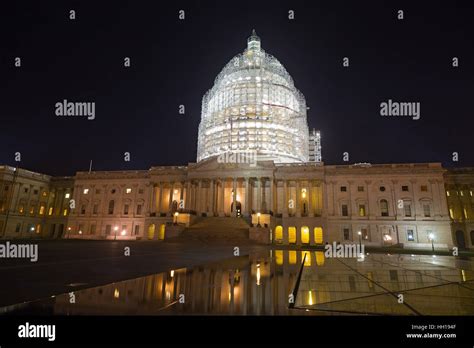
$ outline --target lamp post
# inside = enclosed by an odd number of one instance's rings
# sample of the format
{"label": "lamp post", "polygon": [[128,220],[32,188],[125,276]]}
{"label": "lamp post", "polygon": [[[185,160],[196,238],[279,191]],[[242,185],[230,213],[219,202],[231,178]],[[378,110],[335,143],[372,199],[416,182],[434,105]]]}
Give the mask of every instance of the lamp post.
{"label": "lamp post", "polygon": [[69,239],[70,231],[71,231],[71,227],[68,227],[67,230],[67,239]]}
{"label": "lamp post", "polygon": [[118,228],[118,226],[115,226],[114,229],[115,233],[114,240],[116,240]]}
{"label": "lamp post", "polygon": [[362,250],[362,232],[360,231],[358,231],[359,241],[360,250]]}
{"label": "lamp post", "polygon": [[257,214],[257,227],[261,227],[260,222],[260,218],[261,214],[259,211]]}
{"label": "lamp post", "polygon": [[178,218],[179,214],[180,213],[176,212],[174,214],[174,225],[177,225],[178,221]]}
{"label": "lamp post", "polygon": [[433,252],[435,251],[434,246],[434,235],[435,234],[431,233],[429,234],[429,238],[431,242],[432,246],[432,250]]}

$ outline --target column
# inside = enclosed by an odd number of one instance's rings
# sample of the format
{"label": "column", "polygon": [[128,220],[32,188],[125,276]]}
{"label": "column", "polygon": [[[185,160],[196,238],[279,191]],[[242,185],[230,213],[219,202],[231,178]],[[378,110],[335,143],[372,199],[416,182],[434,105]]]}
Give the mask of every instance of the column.
{"label": "column", "polygon": [[257,178],[257,202],[256,213],[261,212],[262,202],[262,185],[261,178]]}
{"label": "column", "polygon": [[215,181],[213,178],[211,181],[210,179],[209,196],[210,196],[209,201],[209,205],[208,203],[209,208],[208,212],[208,216],[214,216],[214,200],[215,202],[214,195],[215,197],[214,190]]}
{"label": "column", "polygon": [[[312,182],[310,179],[308,182],[308,187],[307,191],[308,197],[308,217],[314,217],[313,197]],[[311,233],[312,231],[310,230],[310,241],[311,239],[311,235],[314,233]]]}
{"label": "column", "polygon": [[225,216],[224,203],[224,198],[225,184],[225,180],[226,179],[222,178],[220,180],[220,190],[219,194],[220,196],[219,209],[218,213],[220,217]]}
{"label": "column", "polygon": [[205,211],[202,188],[202,181],[201,178],[198,182],[197,197],[197,205],[196,209],[200,215]]}
{"label": "column", "polygon": [[151,185],[150,193],[149,212],[149,216],[151,216],[156,210],[156,186],[153,182]]}
{"label": "column", "polygon": [[[289,213],[288,208],[289,201],[288,203],[288,182],[289,181],[285,180],[282,182],[284,183],[283,190],[283,217],[288,217]],[[286,237],[286,241],[288,244],[288,237]],[[286,230],[286,235],[288,234]]]}
{"label": "column", "polygon": [[180,200],[178,204],[178,210],[183,209],[184,209],[184,182],[181,182],[180,193]]}
{"label": "column", "polygon": [[269,195],[269,212],[275,213],[274,208],[274,197],[273,193],[274,187],[274,182],[273,178],[270,178]]}
{"label": "column", "polygon": [[[301,217],[301,196],[300,181],[298,180],[296,180],[296,197],[295,201],[296,207],[296,217]],[[297,231],[297,237],[299,232],[300,231]],[[298,238],[297,239],[298,241]]]}
{"label": "column", "polygon": [[245,179],[244,177],[245,185],[245,216],[249,216],[251,215],[251,211],[250,192],[250,178],[246,177]]}
{"label": "column", "polygon": [[236,183],[236,179],[234,176],[233,180],[232,193],[232,209],[231,216],[236,216],[236,197],[237,191],[236,193],[237,187]]}
{"label": "column", "polygon": [[185,206],[188,210],[192,209],[191,206],[191,181],[187,181],[186,193]]}
{"label": "column", "polygon": [[171,182],[170,185],[170,189],[168,203],[168,212],[170,215],[171,217],[172,204],[172,200],[174,188],[174,182]]}

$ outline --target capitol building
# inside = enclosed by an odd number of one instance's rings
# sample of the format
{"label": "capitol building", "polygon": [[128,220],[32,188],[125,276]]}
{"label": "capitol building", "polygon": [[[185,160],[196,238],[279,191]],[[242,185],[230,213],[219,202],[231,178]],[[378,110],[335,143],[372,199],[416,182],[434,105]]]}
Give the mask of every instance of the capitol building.
{"label": "capitol building", "polygon": [[203,96],[201,118],[198,131],[196,162],[181,166],[156,166],[146,170],[77,172],[73,177],[54,177],[8,166],[0,166],[0,238],[10,239],[23,238],[117,239],[160,240],[182,236],[233,239],[233,235],[252,240],[257,243],[292,245],[322,245],[328,243],[362,243],[368,246],[397,246],[407,248],[446,250],[455,246],[466,248],[474,248],[474,168],[446,169],[439,163],[370,164],[329,165],[322,161],[321,132],[308,128],[306,100],[282,64],[262,48],[260,39],[254,31],[247,41],[247,48],[228,62],[216,78],[213,87]]}

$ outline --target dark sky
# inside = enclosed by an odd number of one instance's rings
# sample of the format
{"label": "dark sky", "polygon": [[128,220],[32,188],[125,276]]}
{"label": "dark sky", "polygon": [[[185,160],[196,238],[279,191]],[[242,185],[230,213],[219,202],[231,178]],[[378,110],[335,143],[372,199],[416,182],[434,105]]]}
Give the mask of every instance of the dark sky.
{"label": "dark sky", "polygon": [[[350,162],[392,163],[441,161],[446,165],[473,166],[474,28],[474,5],[455,1],[432,2],[334,1],[238,1],[128,1],[9,1],[2,5],[0,16],[3,37],[0,54],[1,107],[0,112],[0,163],[14,165],[14,152],[22,152],[21,167],[53,175],[70,175],[79,170],[87,170],[92,158],[95,170],[147,169],[154,165],[182,165],[195,161],[202,95],[213,85],[214,78],[231,58],[245,49],[247,38],[254,27],[262,40],[262,47],[282,62],[307,100],[309,127],[321,129],[323,138],[323,159],[326,164],[342,164],[342,152],[350,152]],[[380,116],[380,103],[388,100],[421,102],[421,119],[417,121],[406,118],[385,118]],[[55,103],[62,100],[96,102],[96,119],[55,116]],[[350,68],[342,68],[342,59],[345,55],[350,58]],[[22,68],[14,68],[14,60],[17,56],[22,58]],[[452,164],[451,159],[453,151],[459,152],[459,162]],[[132,66],[123,68],[123,57],[130,57]],[[178,20],[179,9],[186,10],[186,20]],[[404,10],[405,20],[397,20],[397,9]],[[76,10],[76,21],[69,20],[69,9]],[[459,57],[459,68],[452,68],[452,57]],[[124,151],[131,152],[131,163],[123,160]],[[177,113],[180,103],[186,106],[186,115]],[[295,10],[295,20],[288,20],[289,9]]]}

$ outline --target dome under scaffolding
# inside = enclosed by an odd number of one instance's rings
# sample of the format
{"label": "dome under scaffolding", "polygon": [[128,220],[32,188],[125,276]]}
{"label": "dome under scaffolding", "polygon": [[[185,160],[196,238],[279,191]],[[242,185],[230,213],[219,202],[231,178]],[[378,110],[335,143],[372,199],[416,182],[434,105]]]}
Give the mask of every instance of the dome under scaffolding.
{"label": "dome under scaffolding", "polygon": [[280,62],[261,48],[261,41],[254,30],[247,41],[247,49],[241,54],[236,55],[223,69],[216,78],[214,86],[203,96],[201,120],[199,127],[197,161],[229,153],[256,154],[258,160],[272,160],[277,163],[308,162],[308,130],[305,98],[295,87],[291,77]]}

